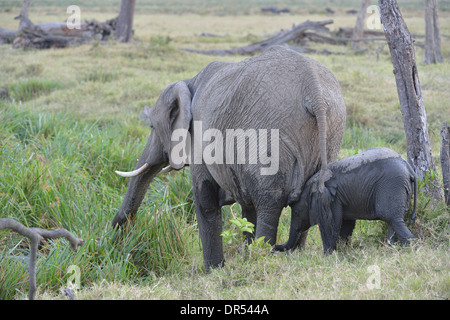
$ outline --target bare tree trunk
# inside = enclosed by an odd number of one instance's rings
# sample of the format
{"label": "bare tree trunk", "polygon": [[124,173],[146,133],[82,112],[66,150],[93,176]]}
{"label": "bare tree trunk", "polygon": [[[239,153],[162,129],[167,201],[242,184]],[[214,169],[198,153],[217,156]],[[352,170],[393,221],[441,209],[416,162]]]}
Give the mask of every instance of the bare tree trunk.
{"label": "bare tree trunk", "polygon": [[[356,21],[353,34],[353,38],[356,39],[360,39],[363,37],[364,29],[364,22],[366,14],[366,13],[370,0],[361,0],[360,9],[357,15]],[[361,49],[361,43],[358,41],[356,41],[352,43],[352,48],[355,49]]]}
{"label": "bare tree trunk", "polygon": [[122,0],[121,7],[118,19],[116,33],[115,35],[117,40],[121,42],[128,42],[130,39],[132,34],[133,20],[134,13],[136,0]]}
{"label": "bare tree trunk", "polygon": [[426,34],[425,49],[424,62],[428,64],[435,63],[442,63],[443,59],[440,42],[440,30],[438,20],[438,9],[437,0],[425,0],[425,36]]}
{"label": "bare tree trunk", "polygon": [[445,121],[441,133],[441,149],[440,153],[442,170],[443,182],[444,196],[447,206],[450,206],[450,127]]}
{"label": "bare tree trunk", "polygon": [[[425,179],[427,172],[436,171],[433,159],[430,141],[428,133],[426,114],[421,92],[412,37],[403,19],[396,0],[379,0],[381,19],[391,56],[398,94],[406,135],[408,161],[412,165],[420,179]],[[441,198],[440,193],[430,189],[426,191],[437,199]],[[434,181],[435,185],[439,185],[439,181]]]}

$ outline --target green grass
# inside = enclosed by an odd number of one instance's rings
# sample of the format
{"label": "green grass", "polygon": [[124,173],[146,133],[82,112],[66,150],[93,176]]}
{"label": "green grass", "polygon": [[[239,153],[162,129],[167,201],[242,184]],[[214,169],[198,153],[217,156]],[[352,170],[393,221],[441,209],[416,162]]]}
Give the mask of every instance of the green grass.
{"label": "green grass", "polygon": [[[233,7],[226,1],[223,9],[215,2],[202,9],[198,0],[195,12],[181,15],[168,14],[175,1],[157,2],[139,1],[135,22],[136,35],[141,40],[124,45],[113,42],[106,45],[95,43],[67,49],[33,50],[12,50],[9,44],[0,47],[0,217],[13,217],[29,227],[66,228],[87,242],[76,252],[72,252],[67,242],[61,239],[45,242],[39,251],[37,271],[38,299],[66,299],[58,293],[70,279],[69,266],[79,266],[81,287],[76,296],[81,299],[255,299],[433,299],[450,298],[449,260],[450,216],[448,208],[420,193],[417,224],[410,229],[420,240],[413,247],[405,248],[383,244],[387,226],[379,221],[358,221],[351,246],[340,245],[337,254],[323,257],[319,230],[314,226],[310,231],[305,250],[291,255],[275,254],[260,250],[246,260],[240,255],[237,243],[225,244],[226,267],[205,275],[193,203],[189,168],[154,179],[133,224],[119,233],[109,225],[121,204],[128,182],[114,174],[114,170],[126,170],[133,167],[146,141],[149,130],[137,118],[144,105],[153,105],[163,88],[173,81],[192,77],[213,60],[241,61],[244,57],[211,57],[182,52],[179,47],[227,48],[244,44],[307,19],[318,20],[329,18],[315,2],[307,1],[304,9],[295,4],[292,15],[275,16],[255,14],[266,1],[239,2],[242,6]],[[340,157],[345,157],[374,146],[386,146],[406,155],[406,144],[390,58],[386,48],[376,57],[375,50],[378,45],[367,44],[368,53],[354,56],[348,46],[327,47],[347,55],[310,55],[331,69],[340,82],[347,106],[348,120]],[[439,153],[439,133],[444,120],[448,120],[450,95],[448,88],[450,69],[450,46],[448,38],[442,38],[445,64],[428,66],[422,63],[423,49],[416,47],[416,56],[434,156],[440,176]],[[24,299],[28,291],[28,273],[24,264],[16,259],[28,255],[29,241],[9,231],[0,231],[0,299]],[[66,18],[65,12],[51,0],[33,4],[30,16],[35,22],[56,21]],[[119,1],[82,3],[83,18],[105,20],[117,14],[107,6],[118,6]],[[412,32],[425,33],[420,1],[404,1],[406,21]],[[0,3],[1,27],[16,28],[19,5],[10,1]],[[344,14],[350,1],[342,1],[331,28],[353,26],[355,17]],[[290,209],[286,207],[280,220],[278,243],[286,241],[289,233]],[[234,228],[230,220],[240,216],[240,206],[223,207],[224,231]],[[381,289],[367,288],[368,268],[375,265],[380,269]],[[450,33],[448,10],[441,13],[441,33]],[[217,40],[197,37],[203,31],[225,35]]]}
{"label": "green grass", "polygon": [[46,79],[42,79],[30,78],[25,80],[14,83],[8,88],[8,93],[11,99],[18,101],[25,101],[33,99],[38,97],[42,94],[47,94],[56,89],[61,87],[59,83],[55,81],[51,81]]}
{"label": "green grass", "polygon": [[[2,178],[0,182],[2,217],[13,217],[26,225],[50,228],[65,227],[87,241],[79,253],[72,253],[62,239],[48,243],[40,250],[43,256],[38,267],[38,282],[50,289],[59,287],[66,279],[66,269],[73,264],[79,266],[83,275],[82,281],[89,282],[99,278],[111,281],[135,281],[166,270],[176,261],[182,261],[194,227],[177,228],[184,216],[183,204],[170,205],[168,200],[169,194],[162,193],[161,198],[140,207],[149,215],[139,215],[136,225],[126,233],[116,234],[109,225],[126,186],[125,181],[114,174],[114,169],[132,166],[135,154],[144,142],[144,136],[135,137],[136,129],[130,130],[120,124],[80,121],[68,114],[53,114],[49,112],[33,112],[6,102],[0,110],[1,125],[0,174]],[[17,282],[18,275],[6,274],[2,280],[2,289]],[[4,230],[1,242],[7,247],[13,246],[18,237],[9,238]],[[18,248],[12,254],[23,255],[23,250]],[[11,291],[4,298],[12,298],[16,291]],[[180,211],[179,215],[172,214],[173,209]]]}

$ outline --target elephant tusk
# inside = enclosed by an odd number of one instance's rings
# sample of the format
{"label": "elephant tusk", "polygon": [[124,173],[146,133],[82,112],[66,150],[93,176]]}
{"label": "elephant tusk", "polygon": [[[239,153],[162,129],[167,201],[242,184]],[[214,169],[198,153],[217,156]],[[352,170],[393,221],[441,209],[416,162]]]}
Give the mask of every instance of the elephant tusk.
{"label": "elephant tusk", "polygon": [[173,170],[173,169],[170,165],[168,166],[167,166],[162,169],[161,170],[158,174],[164,174],[169,172]]}
{"label": "elephant tusk", "polygon": [[139,175],[143,173],[149,166],[149,165],[150,164],[146,163],[139,168],[130,172],[126,172],[116,171],[114,172],[120,176],[128,178],[129,177],[134,177]]}

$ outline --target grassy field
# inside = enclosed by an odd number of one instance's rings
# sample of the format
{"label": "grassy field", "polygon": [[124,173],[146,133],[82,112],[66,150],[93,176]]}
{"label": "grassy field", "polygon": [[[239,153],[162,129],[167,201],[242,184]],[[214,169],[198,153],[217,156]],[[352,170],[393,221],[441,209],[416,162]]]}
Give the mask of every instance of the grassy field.
{"label": "grassy field", "polygon": [[[353,27],[355,16],[345,14],[354,1],[341,1],[334,16],[327,16],[321,9],[332,4],[328,1],[304,1],[304,7],[287,2],[271,1],[280,7],[292,5],[292,14],[279,16],[259,14],[259,6],[267,5],[269,1],[250,1],[242,7],[220,2],[190,1],[192,10],[179,14],[187,1],[167,1],[163,4],[143,0],[138,2],[135,25],[137,40],[125,45],[113,42],[106,44],[95,43],[69,49],[33,50],[13,50],[9,44],[0,46],[0,217],[13,217],[27,226],[50,228],[64,227],[87,241],[78,251],[72,253],[66,240],[47,241],[40,250],[37,272],[38,299],[67,299],[58,292],[74,279],[67,269],[73,265],[77,266],[81,287],[77,292],[77,299],[449,299],[450,293],[449,210],[441,203],[435,203],[420,192],[417,224],[410,229],[419,239],[417,244],[406,248],[384,244],[386,226],[381,222],[359,222],[350,246],[341,245],[336,253],[325,258],[322,253],[320,236],[317,228],[312,228],[304,251],[291,254],[273,254],[263,246],[253,246],[246,261],[240,254],[238,240],[225,245],[226,267],[207,275],[204,271],[201,249],[193,206],[189,169],[155,179],[137,215],[136,223],[117,233],[109,224],[120,205],[128,182],[114,174],[114,170],[127,170],[133,167],[150,131],[137,117],[145,105],[152,105],[163,88],[171,82],[192,77],[213,60],[241,61],[244,57],[237,56],[221,58],[188,53],[178,48],[226,48],[243,45],[306,20],[334,19],[332,28]],[[388,49],[384,47],[378,58],[375,52],[380,43],[366,45],[368,52],[358,55],[353,54],[349,46],[326,46],[331,51],[347,53],[343,55],[309,55],[327,66],[338,78],[346,101],[348,120],[340,158],[374,146],[386,146],[406,155],[406,145],[401,114]],[[450,39],[442,37],[445,64],[425,65],[422,61],[423,49],[416,46],[416,56],[435,162],[440,176],[439,134],[443,121],[450,122]],[[0,236],[0,299],[24,299],[28,291],[28,274],[25,265],[16,258],[28,254],[28,241],[9,231],[1,231]],[[30,17],[35,22],[67,20],[64,1],[42,1],[33,5]],[[119,1],[80,1],[83,19],[105,20],[116,16]],[[405,8],[405,18],[411,32],[424,34],[424,24],[420,1],[399,1]],[[17,29],[18,1],[1,1],[0,6],[0,27]],[[239,205],[223,208],[224,230],[238,231],[229,220],[240,216]],[[291,212],[286,208],[280,222],[278,244],[287,241]],[[450,10],[444,1],[440,17],[441,33],[450,34]],[[203,31],[222,35],[214,38],[199,36]]]}

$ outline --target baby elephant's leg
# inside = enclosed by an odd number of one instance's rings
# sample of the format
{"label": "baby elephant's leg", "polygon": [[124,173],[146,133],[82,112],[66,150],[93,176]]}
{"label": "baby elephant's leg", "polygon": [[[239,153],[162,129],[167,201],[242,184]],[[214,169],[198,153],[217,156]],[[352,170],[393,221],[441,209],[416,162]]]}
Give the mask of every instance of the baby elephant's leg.
{"label": "baby elephant's leg", "polygon": [[355,228],[356,220],[343,220],[340,232],[340,239],[345,241],[346,244],[350,244],[350,240],[354,229]]}
{"label": "baby elephant's leg", "polygon": [[387,236],[386,241],[387,242],[391,244],[393,244],[398,241],[397,237],[393,228],[392,225],[388,224],[388,232]]}
{"label": "baby elephant's leg", "polygon": [[377,195],[376,213],[378,218],[388,223],[388,242],[396,241],[395,238],[399,240],[401,244],[408,244],[414,236],[407,227],[404,221],[404,217],[409,207],[410,198],[403,185],[403,179],[394,179],[387,181],[381,186]]}
{"label": "baby elephant's leg", "polygon": [[388,222],[389,226],[389,230],[391,227],[397,236],[401,244],[408,244],[415,238],[414,236],[407,227],[403,219],[401,218],[396,218]]}

